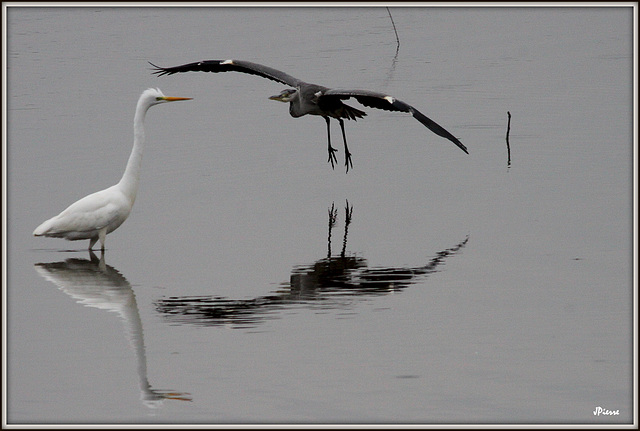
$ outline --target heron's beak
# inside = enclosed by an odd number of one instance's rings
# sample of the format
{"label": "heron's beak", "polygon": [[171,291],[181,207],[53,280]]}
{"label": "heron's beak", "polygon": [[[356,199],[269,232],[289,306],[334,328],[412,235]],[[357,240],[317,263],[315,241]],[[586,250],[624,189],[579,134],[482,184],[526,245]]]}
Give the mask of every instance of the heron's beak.
{"label": "heron's beak", "polygon": [[269,97],[269,100],[283,101],[282,99],[282,95],[280,94],[278,95],[274,95]]}
{"label": "heron's beak", "polygon": [[170,102],[173,101],[191,100],[194,98],[175,97],[163,97],[160,99],[165,100]]}

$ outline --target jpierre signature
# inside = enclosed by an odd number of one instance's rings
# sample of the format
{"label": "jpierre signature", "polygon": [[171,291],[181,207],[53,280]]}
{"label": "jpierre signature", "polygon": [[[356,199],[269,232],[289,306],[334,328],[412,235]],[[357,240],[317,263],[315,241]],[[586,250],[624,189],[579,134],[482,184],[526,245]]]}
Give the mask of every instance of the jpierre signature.
{"label": "jpierre signature", "polygon": [[593,412],[594,416],[607,415],[620,415],[619,410],[610,410],[599,406],[598,405]]}

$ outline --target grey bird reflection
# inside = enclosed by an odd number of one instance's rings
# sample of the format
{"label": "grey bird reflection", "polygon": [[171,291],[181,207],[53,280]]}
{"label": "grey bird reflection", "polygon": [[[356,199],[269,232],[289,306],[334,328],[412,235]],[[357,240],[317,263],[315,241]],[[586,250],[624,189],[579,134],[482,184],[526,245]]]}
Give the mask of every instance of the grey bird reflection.
{"label": "grey bird reflection", "polygon": [[123,275],[115,269],[105,263],[104,254],[99,258],[90,250],[90,260],[85,259],[71,258],[61,262],[43,263],[34,264],[36,270],[42,277],[56,285],[59,289],[73,298],[80,304],[87,306],[118,313],[122,319],[125,327],[125,333],[136,356],[141,400],[148,408],[157,408],[167,399],[191,401],[190,394],[166,390],[152,389],[147,376],[147,366],[142,323],[139,313],[136,298],[131,285]]}
{"label": "grey bird reflection", "polygon": [[345,224],[341,252],[334,256],[332,252],[332,232],[337,220],[337,211],[334,205],[329,209],[328,248],[327,256],[311,264],[298,266],[293,269],[289,283],[283,283],[279,289],[271,294],[250,299],[235,300],[213,296],[184,296],[163,298],[155,302],[156,310],[172,323],[205,326],[214,326],[223,325],[235,328],[254,328],[264,320],[277,318],[285,312],[296,308],[329,309],[338,309],[349,307],[355,300],[397,292],[439,270],[445,259],[458,253],[467,243],[469,236],[456,245],[440,252],[423,266],[417,267],[379,267],[369,268],[366,259],[346,252],[348,230],[352,220],[353,207],[347,202],[345,210]]}

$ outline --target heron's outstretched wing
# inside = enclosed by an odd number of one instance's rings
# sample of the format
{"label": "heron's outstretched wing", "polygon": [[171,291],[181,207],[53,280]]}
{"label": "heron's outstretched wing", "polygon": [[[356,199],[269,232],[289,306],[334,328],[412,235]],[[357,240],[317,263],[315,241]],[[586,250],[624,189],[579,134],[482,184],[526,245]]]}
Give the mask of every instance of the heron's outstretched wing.
{"label": "heron's outstretched wing", "polygon": [[390,111],[411,112],[412,116],[433,132],[442,137],[447,138],[468,154],[467,148],[453,135],[437,123],[430,119],[413,107],[391,96],[376,92],[365,90],[348,90],[332,89],[324,92],[321,97],[336,97],[344,100],[352,97],[365,106]]}
{"label": "heron's outstretched wing", "polygon": [[229,72],[233,71],[255,75],[275,81],[289,86],[296,87],[301,81],[281,71],[260,64],[239,60],[206,60],[173,67],[163,68],[150,63],[155,69],[154,73],[160,76],[167,75],[171,75],[176,73],[196,71],[217,73],[220,72]]}

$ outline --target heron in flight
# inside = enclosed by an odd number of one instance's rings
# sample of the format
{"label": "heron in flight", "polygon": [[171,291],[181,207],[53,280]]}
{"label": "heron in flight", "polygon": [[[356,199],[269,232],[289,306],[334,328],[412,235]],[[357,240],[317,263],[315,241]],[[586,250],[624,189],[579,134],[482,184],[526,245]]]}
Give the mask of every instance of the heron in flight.
{"label": "heron in flight", "polygon": [[337,150],[331,145],[330,128],[330,118],[337,119],[341,128],[344,145],[346,172],[353,166],[347,143],[343,119],[356,120],[365,116],[365,112],[347,105],[343,101],[353,97],[361,104],[367,107],[390,111],[409,112],[416,119],[433,132],[451,141],[461,149],[468,154],[467,148],[454,136],[441,126],[410,105],[391,96],[382,93],[365,90],[357,90],[333,89],[319,85],[305,82],[280,71],[264,65],[240,60],[207,60],[173,67],[163,68],[150,63],[155,68],[154,73],[160,76],[184,72],[198,71],[205,72],[240,72],[260,76],[294,88],[285,89],[279,94],[268,98],[290,104],[289,111],[292,117],[300,117],[308,114],[321,116],[325,119],[327,126],[329,162],[335,168]]}
{"label": "heron in flight", "polygon": [[99,239],[101,243],[101,251],[105,250],[105,236],[118,228],[129,216],[137,194],[143,150],[145,140],[144,119],[149,108],[158,104],[191,99],[182,97],[167,97],[158,89],[150,88],[143,92],[139,98],[134,117],[134,141],[132,150],[122,178],[117,184],[106,189],[90,194],[72,204],[58,215],[44,222],[34,230],[33,235],[38,236],[64,238],[71,241],[89,239],[89,251]]}

